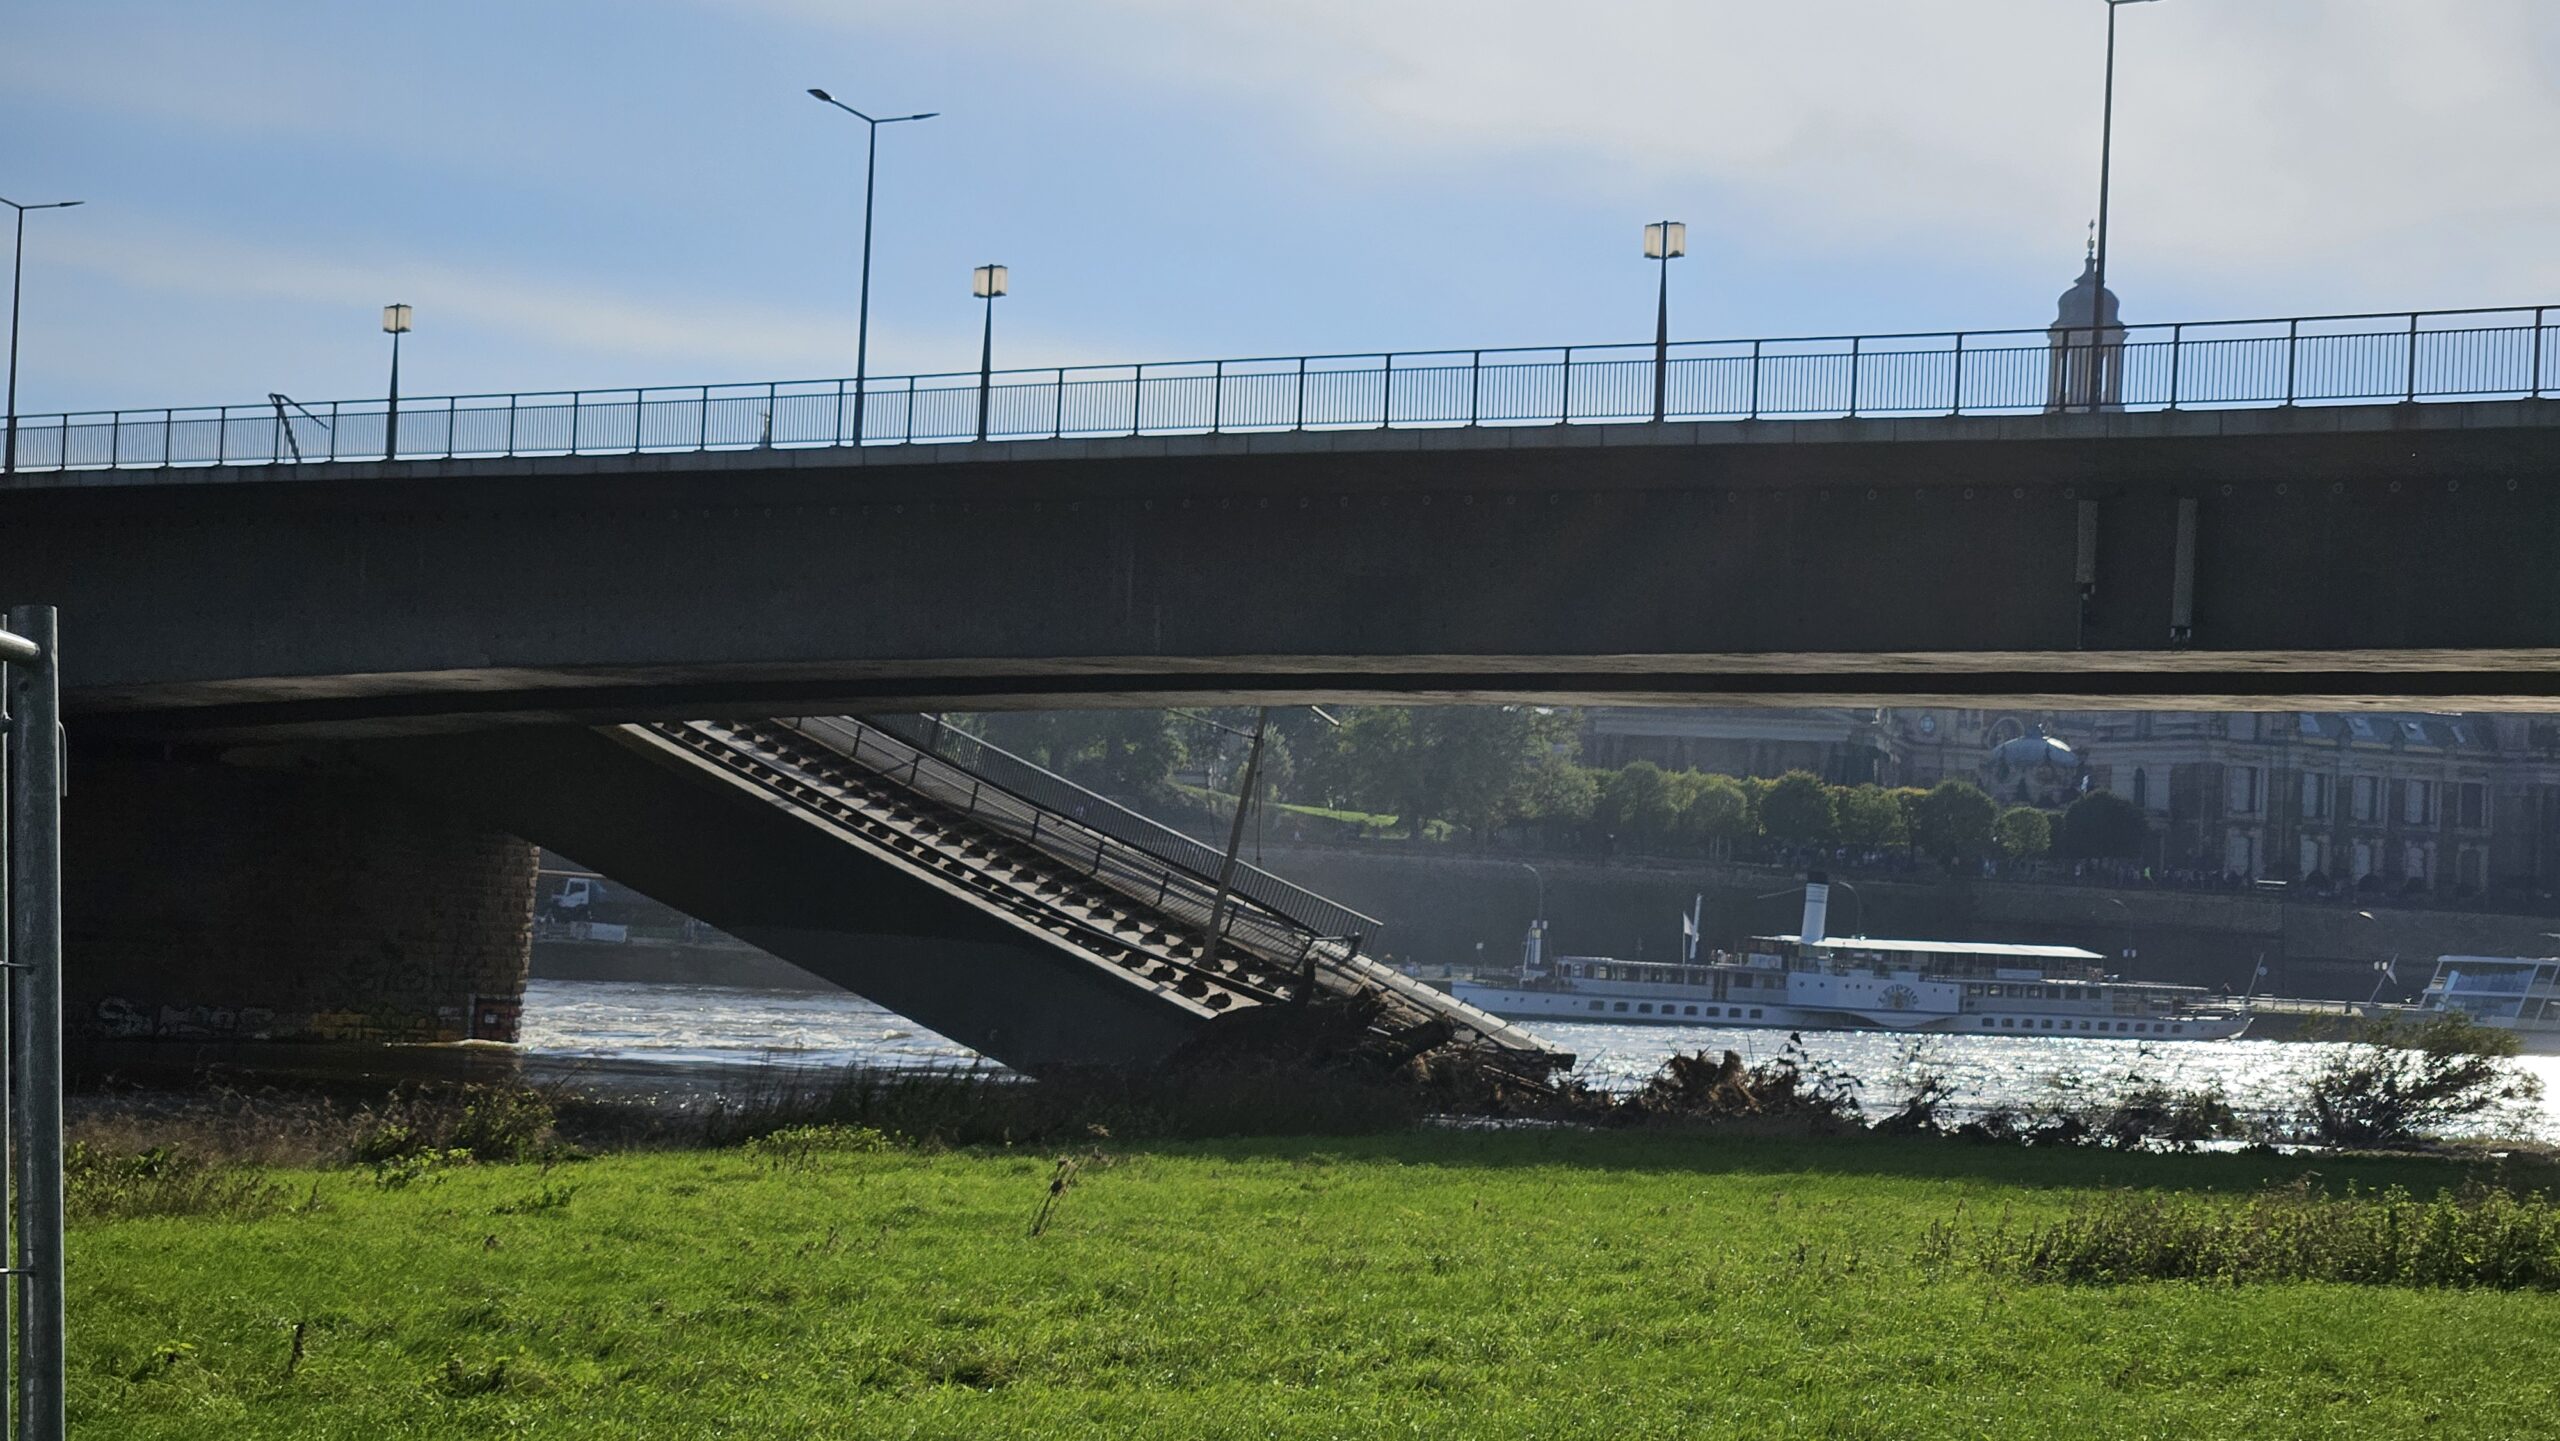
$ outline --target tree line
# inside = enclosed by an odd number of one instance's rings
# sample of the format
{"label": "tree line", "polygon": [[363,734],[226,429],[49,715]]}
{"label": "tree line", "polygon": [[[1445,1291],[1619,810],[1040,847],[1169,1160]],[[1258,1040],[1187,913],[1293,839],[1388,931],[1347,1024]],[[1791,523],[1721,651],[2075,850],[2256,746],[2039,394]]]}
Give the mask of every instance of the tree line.
{"label": "tree line", "polygon": [[[1821,847],[1901,854],[1951,864],[1998,859],[2138,859],[2144,852],[2148,823],[2133,802],[2104,790],[2088,792],[2058,812],[2001,803],[1972,782],[1953,778],[1928,789],[1830,784],[1803,770],[1768,779],[1664,768],[1644,760],[1613,769],[1584,766],[1578,756],[1579,714],[1568,709],[1526,706],[1363,707],[1326,714],[1307,707],[1273,708],[1258,788],[1264,804],[1300,807],[1299,824],[1324,828],[1323,812],[1393,819],[1334,823],[1482,845],[1506,831],[1548,849],[1696,850],[1720,859],[1754,860]],[[1256,715],[1250,707],[1192,711],[1020,712],[951,718],[955,723],[1074,780],[1158,813],[1225,810]]]}

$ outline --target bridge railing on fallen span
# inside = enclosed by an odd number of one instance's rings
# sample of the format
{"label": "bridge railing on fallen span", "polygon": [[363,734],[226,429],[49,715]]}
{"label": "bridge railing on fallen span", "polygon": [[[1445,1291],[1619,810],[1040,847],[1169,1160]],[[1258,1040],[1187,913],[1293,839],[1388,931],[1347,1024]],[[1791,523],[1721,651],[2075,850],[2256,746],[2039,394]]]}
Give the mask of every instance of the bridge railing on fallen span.
{"label": "bridge railing on fallen span", "polygon": [[19,417],[14,452],[17,471],[617,454],[1218,433],[2207,409],[2543,398],[2560,392],[2560,331],[2548,306],[2149,325],[1685,342],[1383,352],[882,377],[435,397],[399,400],[396,421],[384,399],[70,412]]}

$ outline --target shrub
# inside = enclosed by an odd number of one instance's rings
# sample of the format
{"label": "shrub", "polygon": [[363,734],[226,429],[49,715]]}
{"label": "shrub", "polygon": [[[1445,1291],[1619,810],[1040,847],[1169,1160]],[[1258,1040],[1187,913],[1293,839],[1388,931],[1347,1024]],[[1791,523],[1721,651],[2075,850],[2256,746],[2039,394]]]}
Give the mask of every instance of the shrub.
{"label": "shrub", "polygon": [[1893,1083],[1900,1098],[1894,1111],[1875,1122],[1871,1128],[1882,1134],[1939,1135],[1948,1131],[1947,1120],[1958,1089],[1942,1069],[1943,1055],[1939,1037],[1917,1036],[1907,1039],[1899,1049]]}
{"label": "shrub", "polygon": [[474,1158],[469,1150],[453,1149],[421,1149],[373,1163],[373,1181],[379,1189],[392,1190],[402,1189],[421,1178],[440,1173],[453,1167],[470,1165]]}
{"label": "shrub", "polygon": [[350,1148],[350,1157],[355,1163],[377,1167],[406,1158],[425,1148],[426,1140],[415,1127],[400,1121],[384,1119],[360,1129]]}
{"label": "shrub", "polygon": [[539,1094],[526,1086],[465,1087],[462,1108],[445,1137],[446,1148],[468,1152],[473,1159],[486,1162],[522,1161],[536,1155],[549,1140],[555,1118],[551,1105]]}
{"label": "shrub", "polygon": [[2368,1023],[2348,1046],[2334,1054],[2308,1081],[2300,1110],[2300,1126],[2308,1139],[2331,1145],[2400,1144],[2439,1134],[2454,1124],[2476,1120],[2539,1098],[2541,1082],[2508,1063],[2520,1046],[2514,1033],[2486,1027],[2450,1011],[2420,1022],[2390,1021]]}

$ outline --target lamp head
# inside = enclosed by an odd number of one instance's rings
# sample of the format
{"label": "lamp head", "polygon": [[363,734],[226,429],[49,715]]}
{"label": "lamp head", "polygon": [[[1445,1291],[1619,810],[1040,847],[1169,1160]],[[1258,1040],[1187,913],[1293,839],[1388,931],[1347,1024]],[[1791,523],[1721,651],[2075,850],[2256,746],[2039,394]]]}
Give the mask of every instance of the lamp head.
{"label": "lamp head", "polygon": [[408,333],[411,329],[412,307],[404,302],[384,306],[382,314],[382,328],[385,333],[397,334]]}
{"label": "lamp head", "polygon": [[811,87],[806,92],[812,96],[826,103],[834,103],[833,98],[825,89]]}
{"label": "lamp head", "polygon": [[1678,258],[1685,255],[1686,224],[1682,222],[1664,221],[1649,224],[1644,227],[1644,253],[1646,258],[1657,259]]}
{"label": "lamp head", "polygon": [[1007,294],[1008,267],[999,264],[977,266],[973,271],[973,297],[989,299]]}

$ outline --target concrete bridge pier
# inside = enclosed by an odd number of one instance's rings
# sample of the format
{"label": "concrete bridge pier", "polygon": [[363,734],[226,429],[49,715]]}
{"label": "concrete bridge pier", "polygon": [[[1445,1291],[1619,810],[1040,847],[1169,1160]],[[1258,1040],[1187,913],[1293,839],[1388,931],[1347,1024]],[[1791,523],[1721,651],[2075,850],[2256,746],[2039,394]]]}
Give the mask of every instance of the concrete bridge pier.
{"label": "concrete bridge pier", "polygon": [[82,747],[75,735],[66,808],[66,1029],[76,1044],[123,1040],[515,1040],[529,956],[536,862],[533,845],[356,776],[289,764],[227,765],[209,756]]}

